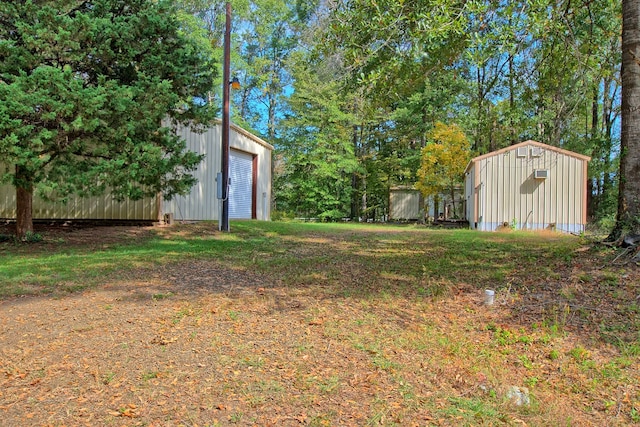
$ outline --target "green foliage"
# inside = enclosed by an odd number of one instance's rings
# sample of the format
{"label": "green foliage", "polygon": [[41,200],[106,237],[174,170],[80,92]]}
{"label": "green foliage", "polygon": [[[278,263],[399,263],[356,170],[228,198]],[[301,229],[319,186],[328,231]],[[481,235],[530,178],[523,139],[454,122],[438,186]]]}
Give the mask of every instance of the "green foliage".
{"label": "green foliage", "polygon": [[22,237],[21,241],[25,243],[37,243],[43,241],[44,237],[40,234],[29,231]]}
{"label": "green foliage", "polygon": [[212,81],[210,52],[181,32],[175,9],[169,1],[134,0],[124,3],[117,0],[96,0],[78,3],[68,1],[4,2],[0,5],[0,96],[0,156],[5,164],[17,166],[6,169],[0,180],[28,190],[34,189],[46,198],[63,200],[69,194],[99,194],[108,189],[118,198],[139,198],[163,191],[167,197],[188,191],[195,181],[190,174],[202,157],[185,149],[185,144],[162,121],[169,118],[174,122],[204,121],[209,118],[209,108],[203,101]]}
{"label": "green foliage", "polygon": [[332,21],[330,29],[326,34],[326,49],[341,49],[346,64],[350,67],[352,84],[366,88],[368,95],[387,97],[386,101],[394,102],[413,91],[417,82],[418,86],[425,76],[448,66],[459,54],[458,48],[464,41],[469,14],[475,7],[474,3],[460,2],[456,0],[417,2],[408,5],[401,1],[385,1],[381,3],[357,0],[336,9],[331,17]]}
{"label": "green foliage", "polygon": [[418,152],[426,143],[424,137],[437,121],[456,122],[467,131],[473,151],[482,154],[530,138],[590,155],[595,160],[590,168],[593,195],[592,216],[602,218],[615,211],[615,189],[620,97],[619,74],[620,52],[620,4],[615,2],[580,5],[564,2],[549,6],[534,2],[470,2],[442,1],[411,3],[400,1],[371,2],[350,1],[339,3],[328,12],[322,34],[316,46],[322,54],[339,58],[344,67],[345,94],[360,94],[368,107],[362,110],[362,145],[367,149],[359,162],[375,172],[365,178],[367,191],[382,183],[387,187],[416,180]]}
{"label": "green foliage", "polygon": [[342,98],[336,89],[338,85],[329,76],[326,63],[317,63],[314,67],[300,59],[293,67],[296,78],[295,90],[289,101],[291,110],[297,112],[286,119],[287,131],[280,142],[282,149],[274,185],[277,192],[276,202],[278,209],[294,212],[299,216],[310,217],[318,217],[326,221],[333,221],[349,215],[352,188],[351,183],[352,175],[359,169],[351,141],[353,130],[352,116],[348,113],[349,101]]}
{"label": "green foliage", "polygon": [[[621,20],[619,2],[604,2],[581,5],[566,2],[550,5],[534,2],[387,1],[303,2],[264,0],[233,1],[237,51],[232,60],[244,87],[233,94],[237,122],[259,131],[278,147],[275,190],[276,207],[307,216],[339,210],[354,218],[377,218],[388,209],[389,188],[398,185],[413,185],[418,179],[422,151],[436,122],[457,123],[465,130],[474,153],[483,154],[530,138],[592,156],[589,170],[592,193],[591,218],[610,219],[617,205],[617,163],[620,103],[619,69]],[[324,173],[332,176],[332,183],[312,177],[307,189],[292,171],[320,170],[319,160],[329,152],[328,162],[335,162],[339,155],[357,163],[353,173]],[[301,101],[297,93],[305,87],[317,88],[324,98],[322,106],[315,94],[310,102]],[[210,7],[211,26],[219,42],[220,1]],[[349,131],[337,135],[335,125],[343,120],[336,113],[349,113]],[[296,157],[292,154],[293,140],[299,140]],[[353,145],[347,155],[338,145]],[[205,4],[199,0],[182,1],[189,4]],[[327,142],[341,140],[327,149]]]}
{"label": "green foliage", "polygon": [[44,236],[39,233],[35,233],[31,231],[27,231],[21,238],[17,238],[16,236],[7,234],[0,234],[0,242],[28,243],[38,243],[44,241]]}
{"label": "green foliage", "polygon": [[[232,7],[231,58],[230,57],[232,77],[239,78],[241,89],[231,91],[231,104],[232,120],[241,126],[262,135],[270,142],[274,142],[277,136],[278,124],[286,111],[286,98],[292,82],[291,71],[288,65],[288,58],[299,47],[300,33],[315,10],[317,1],[241,0],[229,1]],[[222,63],[226,7],[226,1],[179,0],[184,12],[181,17],[189,31],[193,31],[213,48],[214,56]],[[210,95],[215,104],[221,104],[223,82],[220,75],[216,80]]]}
{"label": "green foliage", "polygon": [[274,221],[282,221],[293,220],[295,216],[293,212],[289,212],[285,211],[276,210],[271,212],[271,220]]}
{"label": "green foliage", "polygon": [[265,0],[248,1],[249,7],[240,6],[234,32],[237,33],[237,50],[239,54],[234,59],[234,68],[242,70],[239,75],[243,89],[235,94],[239,121],[246,121],[248,126],[260,130],[272,142],[276,136],[276,126],[281,118],[286,107],[285,96],[285,89],[292,83],[291,70],[288,66],[289,57],[298,45],[299,35],[299,27],[306,17],[306,13],[295,6],[300,2]]}

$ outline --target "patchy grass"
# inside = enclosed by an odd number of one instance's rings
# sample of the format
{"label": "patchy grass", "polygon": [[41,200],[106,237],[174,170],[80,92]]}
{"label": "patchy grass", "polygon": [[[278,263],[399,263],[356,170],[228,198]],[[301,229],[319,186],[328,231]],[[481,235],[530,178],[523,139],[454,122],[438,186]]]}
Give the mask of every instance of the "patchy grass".
{"label": "patchy grass", "polygon": [[[532,234],[515,233],[501,234],[482,234],[466,230],[447,231],[356,225],[262,223],[258,226],[252,223],[235,223],[232,234],[218,234],[212,222],[199,225],[156,230],[142,239],[108,245],[104,248],[87,250],[81,245],[73,246],[56,240],[37,248],[5,244],[0,253],[4,261],[0,268],[0,296],[82,289],[99,282],[107,275],[137,268],[148,268],[189,259],[214,259],[227,266],[253,269],[274,274],[286,284],[296,286],[308,283],[328,285],[336,284],[346,292],[377,292],[386,286],[393,291],[420,292],[428,296],[445,295],[452,284],[466,283],[476,288],[489,287],[500,289],[508,284],[507,278],[546,278],[547,273],[566,262],[577,245],[577,240],[564,236],[541,238]],[[360,286],[361,276],[373,274],[374,281],[367,286]],[[358,286],[349,287],[345,281],[350,281]],[[422,286],[415,287],[417,278]]]}
{"label": "patchy grass", "polygon": [[[640,420],[640,364],[639,275],[636,267],[611,265],[617,253],[613,249],[586,246],[578,237],[517,232],[497,233],[349,224],[306,224],[233,222],[231,235],[218,233],[214,224],[205,223],[154,229],[78,230],[61,235],[54,230],[43,231],[44,241],[28,245],[0,244],[0,321],[3,327],[0,333],[0,407],[4,425],[254,425],[627,425]],[[530,404],[517,407],[506,395],[510,387],[528,388]],[[483,306],[483,290],[496,290],[495,305]],[[15,298],[28,293],[38,297]]]}

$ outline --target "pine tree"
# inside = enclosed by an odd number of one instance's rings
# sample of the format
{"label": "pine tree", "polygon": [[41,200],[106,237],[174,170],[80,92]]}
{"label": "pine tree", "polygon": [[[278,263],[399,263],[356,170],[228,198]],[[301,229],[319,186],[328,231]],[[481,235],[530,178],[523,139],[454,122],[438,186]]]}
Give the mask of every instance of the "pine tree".
{"label": "pine tree", "polygon": [[172,118],[173,122],[204,121],[210,108],[203,101],[212,81],[212,69],[206,48],[181,32],[174,7],[169,1],[139,0],[99,0],[87,1],[65,0],[26,1],[0,3],[0,160],[5,166],[0,182],[10,182],[17,190],[17,233],[19,237],[32,230],[31,203],[35,191],[48,198],[63,198],[69,194],[96,195],[109,191],[117,198],[139,198],[163,191],[167,196],[188,191],[195,181],[190,174],[202,157],[185,149],[185,144],[167,127],[162,126],[163,119]]}

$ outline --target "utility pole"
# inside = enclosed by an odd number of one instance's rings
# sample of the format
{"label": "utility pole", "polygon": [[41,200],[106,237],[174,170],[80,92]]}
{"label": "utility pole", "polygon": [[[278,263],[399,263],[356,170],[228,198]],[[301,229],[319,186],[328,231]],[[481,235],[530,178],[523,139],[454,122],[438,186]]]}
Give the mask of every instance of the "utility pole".
{"label": "utility pole", "polygon": [[229,149],[230,125],[230,47],[231,25],[231,5],[228,1],[226,4],[226,13],[224,43],[223,74],[223,93],[222,130],[222,207],[220,222],[220,230],[224,232],[229,232]]}

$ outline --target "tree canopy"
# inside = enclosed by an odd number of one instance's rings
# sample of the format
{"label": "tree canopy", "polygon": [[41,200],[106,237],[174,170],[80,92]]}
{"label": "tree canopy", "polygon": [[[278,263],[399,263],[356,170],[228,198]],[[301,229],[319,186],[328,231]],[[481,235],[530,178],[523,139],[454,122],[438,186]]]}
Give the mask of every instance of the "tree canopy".
{"label": "tree canopy", "polygon": [[[276,208],[298,216],[325,216],[369,219],[386,217],[390,187],[418,184],[422,150],[435,142],[430,137],[437,123],[456,123],[468,138],[474,156],[530,139],[589,155],[589,218],[605,227],[615,223],[617,206],[631,203],[633,196],[618,200],[618,184],[625,185],[620,175],[635,171],[636,157],[625,157],[633,164],[618,169],[619,160],[628,152],[621,149],[621,57],[622,10],[620,2],[606,0],[594,2],[512,2],[440,0],[416,1],[232,0],[234,24],[231,73],[242,81],[242,90],[232,92],[232,120],[266,138],[276,146],[274,197]],[[179,77],[205,79],[206,50],[220,57],[224,0],[180,0],[182,30],[192,36],[180,45],[202,60]],[[73,43],[91,46],[97,40],[111,40],[112,36],[83,39],[92,26],[72,25],[63,20],[89,14],[79,4],[107,5],[116,11],[131,10],[147,2],[74,2],[69,0],[55,3],[60,17],[37,20],[42,32],[58,34],[54,28],[76,28],[67,35],[61,31],[53,46],[68,46],[60,52],[76,52]],[[111,56],[98,59],[104,50],[99,49],[84,58],[89,65],[98,67],[108,81],[117,70],[119,78],[150,63],[133,58],[134,67],[105,67]],[[6,52],[17,30],[11,30],[13,10],[29,7],[34,17],[41,5],[52,7],[53,2],[42,1],[37,9],[28,1],[19,6],[3,5],[5,25],[1,52]],[[62,62],[58,72],[63,83],[84,74],[87,68],[77,68],[75,62]],[[205,96],[211,105],[219,103],[220,79]],[[197,112],[197,102],[185,109],[175,108],[182,100],[165,102],[171,111]],[[118,97],[107,96],[115,108],[122,108]],[[140,48],[139,32],[136,37],[131,52]],[[165,80],[175,87],[174,77],[162,73]],[[19,64],[9,74],[18,79]],[[172,9],[163,2],[153,7]],[[636,191],[628,183],[624,190]],[[65,63],[70,76],[64,77]],[[70,182],[76,190],[83,186]]]}
{"label": "tree canopy", "polygon": [[182,33],[173,2],[148,0],[30,1],[2,2],[0,6],[0,116],[0,158],[6,167],[1,179],[16,186],[18,210],[18,234],[31,230],[30,204],[34,190],[48,198],[63,198],[70,194],[100,194],[108,189],[117,198],[138,198],[163,192],[168,196],[187,191],[194,182],[190,174],[202,157],[185,149],[185,145],[162,121],[169,119],[181,122],[206,120],[210,110],[205,100],[213,79],[210,52],[207,47]]}
{"label": "tree canopy", "polygon": [[[354,217],[385,216],[389,189],[396,185],[411,185],[417,183],[421,149],[431,143],[427,137],[437,122],[457,123],[468,137],[474,154],[482,154],[530,139],[589,155],[593,158],[589,171],[590,218],[609,226],[614,217],[618,175],[617,160],[620,150],[620,55],[621,11],[619,2],[604,1],[581,3],[562,1],[552,5],[544,2],[461,2],[457,0],[413,2],[391,0],[379,2],[347,0],[319,3],[298,48],[309,55],[291,57],[290,61],[322,60],[332,65],[337,100],[353,99],[346,111],[352,115],[351,141],[360,167],[352,176],[343,176],[343,182],[351,184],[351,203],[343,205],[342,210]],[[308,116],[308,108],[290,103],[289,115]],[[287,151],[289,145],[276,142],[277,148]],[[326,71],[310,67],[309,73]]]}

